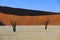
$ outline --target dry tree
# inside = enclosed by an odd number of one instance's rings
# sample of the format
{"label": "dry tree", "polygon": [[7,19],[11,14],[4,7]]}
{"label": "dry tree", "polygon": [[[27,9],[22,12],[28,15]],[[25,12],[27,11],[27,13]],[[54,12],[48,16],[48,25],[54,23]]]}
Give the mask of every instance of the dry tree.
{"label": "dry tree", "polygon": [[49,22],[49,18],[45,23],[45,28],[46,30]]}
{"label": "dry tree", "polygon": [[0,26],[5,26],[5,25],[1,20],[0,22]]}
{"label": "dry tree", "polygon": [[10,22],[12,26],[13,31],[16,32],[16,21],[14,22],[10,20]]}

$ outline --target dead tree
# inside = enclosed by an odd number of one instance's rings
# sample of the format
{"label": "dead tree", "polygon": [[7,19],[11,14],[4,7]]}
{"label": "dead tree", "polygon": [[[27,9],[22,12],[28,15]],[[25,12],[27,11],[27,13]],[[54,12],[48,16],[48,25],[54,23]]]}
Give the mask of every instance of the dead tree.
{"label": "dead tree", "polygon": [[5,26],[5,25],[1,20],[0,22],[0,26]]}
{"label": "dead tree", "polygon": [[49,18],[45,23],[45,28],[46,30],[49,22]]}
{"label": "dead tree", "polygon": [[11,21],[10,22],[12,26],[13,31],[16,32],[16,20],[15,22]]}

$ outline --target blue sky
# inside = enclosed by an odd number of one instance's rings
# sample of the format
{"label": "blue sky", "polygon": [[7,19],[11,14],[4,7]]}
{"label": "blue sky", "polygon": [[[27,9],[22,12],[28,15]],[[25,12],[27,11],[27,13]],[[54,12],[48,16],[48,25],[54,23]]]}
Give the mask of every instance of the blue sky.
{"label": "blue sky", "polygon": [[18,8],[22,8],[35,10],[37,10],[47,11],[54,12],[60,12],[60,0],[0,0],[0,5],[2,6],[6,6]]}

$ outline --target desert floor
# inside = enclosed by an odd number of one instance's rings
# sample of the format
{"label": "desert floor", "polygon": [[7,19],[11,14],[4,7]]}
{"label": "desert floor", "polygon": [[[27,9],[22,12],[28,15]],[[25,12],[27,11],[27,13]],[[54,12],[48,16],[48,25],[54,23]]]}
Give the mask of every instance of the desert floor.
{"label": "desert floor", "polygon": [[13,32],[12,27],[13,26],[0,26],[0,40],[60,40],[60,25],[52,25],[48,26],[48,27],[45,31],[44,27],[46,27],[41,25],[39,26],[17,26],[16,28],[16,32]]}

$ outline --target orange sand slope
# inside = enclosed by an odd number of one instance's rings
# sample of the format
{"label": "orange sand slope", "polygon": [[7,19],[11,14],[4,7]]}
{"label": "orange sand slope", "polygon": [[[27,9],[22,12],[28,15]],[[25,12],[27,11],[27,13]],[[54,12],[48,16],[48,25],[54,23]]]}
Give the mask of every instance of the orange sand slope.
{"label": "orange sand slope", "polygon": [[44,24],[49,18],[49,25],[60,25],[60,14],[52,15],[39,16],[19,16],[6,14],[0,13],[0,21],[6,25],[11,25],[10,21],[16,22],[17,25],[44,25]]}

